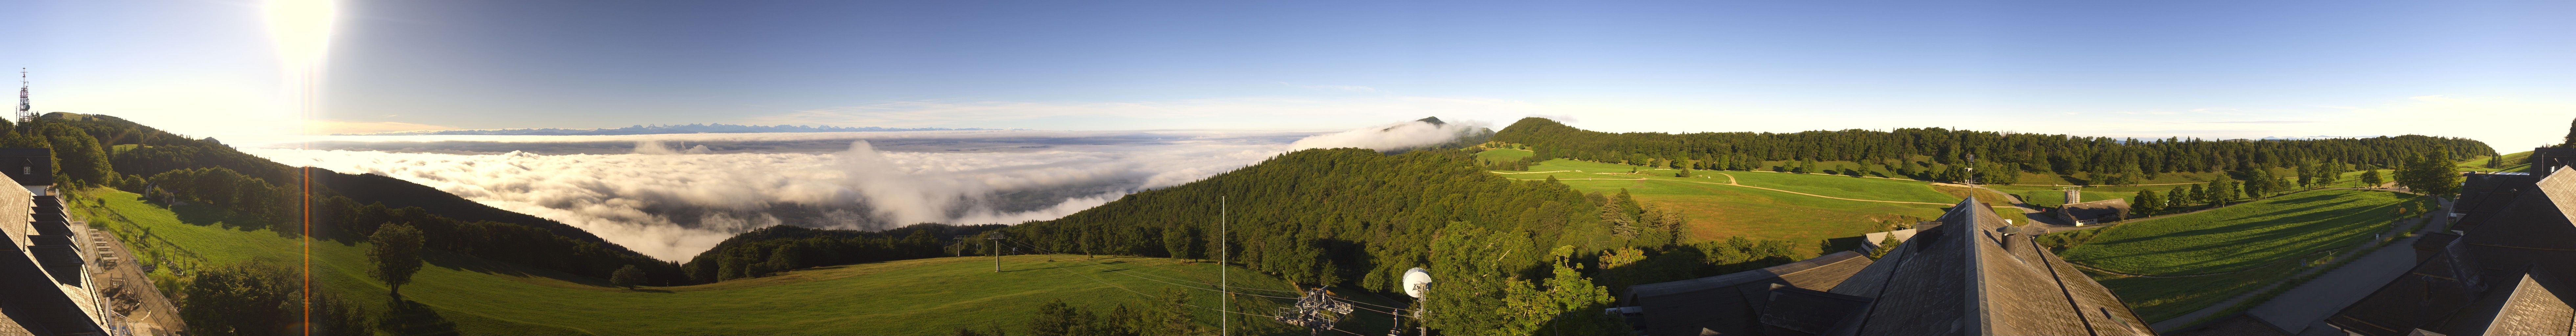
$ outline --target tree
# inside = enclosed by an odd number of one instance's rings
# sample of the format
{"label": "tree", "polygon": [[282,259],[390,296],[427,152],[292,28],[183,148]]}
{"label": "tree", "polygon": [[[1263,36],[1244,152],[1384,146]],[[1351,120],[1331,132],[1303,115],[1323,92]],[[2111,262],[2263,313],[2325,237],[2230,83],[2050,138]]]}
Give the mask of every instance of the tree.
{"label": "tree", "polygon": [[634,265],[626,265],[613,272],[609,280],[613,284],[617,286],[632,290],[637,286],[642,284],[645,274],[642,269]]}
{"label": "tree", "polygon": [[1875,259],[1882,258],[1888,252],[1892,250],[1903,242],[1897,240],[1893,234],[1890,235],[1884,236],[1882,240],[1878,242],[1877,248],[1869,252],[1868,257]]}
{"label": "tree", "polygon": [[2378,172],[2377,170],[2369,170],[2371,171],[2366,171],[2360,176],[2360,180],[2368,187],[2377,187],[2386,182]]}
{"label": "tree", "polygon": [[2191,197],[2188,188],[2181,186],[2177,186],[2168,190],[2163,196],[2166,208],[2179,208],[2187,206]]}
{"label": "tree", "polygon": [[412,277],[423,265],[420,254],[424,241],[420,231],[408,224],[390,223],[379,227],[369,239],[370,246],[367,253],[375,268],[369,270],[369,274],[389,285],[391,294],[400,297],[399,288],[410,281]]}
{"label": "tree", "polygon": [[1175,224],[1164,229],[1163,243],[1168,257],[1183,259],[1201,259],[1202,257],[1199,253],[1198,234],[1194,226],[1179,224]]}
{"label": "tree", "polygon": [[[179,296],[180,320],[186,324],[190,335],[303,335],[297,327],[302,321],[306,288],[285,268],[259,263],[249,263],[216,268],[198,273]],[[369,334],[365,327],[368,313],[331,292],[315,291],[311,307],[313,334]]]}
{"label": "tree", "polygon": [[2408,189],[2418,193],[2443,197],[2447,197],[2457,192],[2463,177],[2452,163],[2437,153],[2424,153],[2405,163],[2397,173],[2397,182]]}
{"label": "tree", "polygon": [[2259,198],[2278,190],[2277,186],[2279,181],[2272,176],[2266,168],[2256,167],[2247,172],[2248,177],[2243,183],[2243,191],[2248,199]]}
{"label": "tree", "polygon": [[2485,163],[2483,167],[2491,169],[2503,167],[2501,159],[2503,156],[2499,155],[2497,156],[2491,156],[2489,160]]}
{"label": "tree", "polygon": [[1042,304],[1038,308],[1037,316],[1030,321],[1028,326],[1034,336],[1069,336],[1086,334],[1092,323],[1096,318],[1090,313],[1071,306],[1059,298]]}
{"label": "tree", "polygon": [[1675,177],[1686,178],[1691,177],[1692,173],[1691,169],[1685,168],[1677,170]]}
{"label": "tree", "polygon": [[43,123],[42,136],[49,140],[57,161],[58,172],[64,177],[72,182],[87,185],[102,185],[112,182],[112,179],[119,176],[112,168],[108,155],[97,139],[78,128],[64,123]]}
{"label": "tree", "polygon": [[[1508,280],[1505,319],[1498,335],[1526,335],[1541,330],[1553,330],[1563,333],[1594,335],[1615,334],[1615,323],[1604,315],[1587,313],[1600,311],[1615,300],[1606,287],[1598,286],[1573,267],[1571,260],[1574,254],[1574,246],[1564,245],[1553,249],[1550,255],[1555,259],[1550,277],[1541,281]],[[1545,288],[1534,286],[1543,283]]]}
{"label": "tree", "polygon": [[2232,180],[2224,174],[2220,174],[2215,180],[2209,183],[2208,194],[2208,203],[2214,205],[2223,205],[2233,201],[2239,196],[2240,188],[2239,183]]}
{"label": "tree", "polygon": [[2139,215],[2152,215],[2161,211],[2166,207],[2164,198],[2151,190],[2141,190],[2132,200],[2132,207]]}
{"label": "tree", "polygon": [[2576,121],[2571,121],[2571,126],[2569,134],[2565,138],[2566,141],[2556,147],[2576,147]]}

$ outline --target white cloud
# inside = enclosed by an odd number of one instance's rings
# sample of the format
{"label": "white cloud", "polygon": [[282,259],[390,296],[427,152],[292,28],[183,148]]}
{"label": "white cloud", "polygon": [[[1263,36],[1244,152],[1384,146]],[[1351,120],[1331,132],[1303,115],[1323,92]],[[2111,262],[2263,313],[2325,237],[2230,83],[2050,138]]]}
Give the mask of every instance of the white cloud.
{"label": "white cloud", "polygon": [[1290,150],[1322,148],[1362,148],[1383,151],[1399,151],[1437,145],[1449,142],[1469,133],[1483,131],[1488,128],[1483,122],[1434,124],[1421,121],[1409,121],[1372,128],[1367,128],[1314,136],[1302,139],[1290,144]]}
{"label": "white cloud", "polygon": [[[879,229],[916,223],[1005,224],[1057,218],[1099,205],[1137,191],[1179,185],[1251,164],[1294,148],[1350,146],[1389,149],[1447,142],[1462,127],[1409,122],[1309,138],[1312,132],[862,132],[830,135],[809,133],[692,134],[629,136],[439,136],[452,141],[429,141],[404,151],[255,148],[244,151],[290,165],[308,165],[348,173],[380,174],[425,185],[494,207],[564,222],[658,259],[684,260],[735,234],[775,224],[848,229]],[[549,155],[526,152],[476,153],[440,149],[442,145],[510,140],[533,148],[565,141],[634,141],[633,152]],[[722,140],[846,141],[846,150],[819,153],[719,152],[709,147],[728,147]],[[916,144],[902,145],[911,151],[884,151],[873,142],[902,142],[921,139],[959,142],[946,150]],[[422,141],[420,137],[343,136],[332,140]],[[994,142],[1029,145],[989,152]]]}
{"label": "white cloud", "polygon": [[1082,129],[1337,129],[1359,121],[1399,120],[1435,116],[1477,120],[1507,120],[1538,113],[1564,114],[1583,109],[1550,106],[1524,101],[1478,98],[1386,96],[1325,100],[1282,98],[1242,98],[1123,102],[906,101],[882,102],[806,110],[748,118],[740,122],[751,124],[792,124],[899,127],[953,127]]}

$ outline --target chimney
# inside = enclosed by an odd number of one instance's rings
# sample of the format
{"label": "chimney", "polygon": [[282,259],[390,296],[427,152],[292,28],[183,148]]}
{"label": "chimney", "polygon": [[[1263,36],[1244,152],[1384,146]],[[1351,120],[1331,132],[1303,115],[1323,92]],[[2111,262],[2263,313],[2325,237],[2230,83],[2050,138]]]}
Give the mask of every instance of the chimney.
{"label": "chimney", "polygon": [[2016,235],[2022,231],[2019,227],[2013,226],[2005,226],[1998,229],[2001,234],[2002,246],[2006,251],[2012,251],[2022,244],[2023,236]]}

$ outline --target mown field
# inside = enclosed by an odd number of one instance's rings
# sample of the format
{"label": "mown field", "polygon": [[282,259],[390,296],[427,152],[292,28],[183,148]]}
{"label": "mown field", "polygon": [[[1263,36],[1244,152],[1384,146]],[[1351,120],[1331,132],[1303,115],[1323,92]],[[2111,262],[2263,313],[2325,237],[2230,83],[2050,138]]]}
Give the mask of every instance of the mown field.
{"label": "mown field", "polygon": [[1493,148],[1481,152],[1477,152],[1476,155],[1481,161],[1496,162],[1507,161],[1514,161],[1535,155],[1533,151],[1521,149]]}
{"label": "mown field", "polygon": [[[1690,240],[1710,240],[1735,238],[1792,240],[1803,253],[1822,253],[1828,244],[1857,245],[1856,235],[1878,231],[1889,222],[1936,218],[1941,210],[1965,194],[1963,188],[1934,186],[1922,181],[1815,174],[1698,170],[1690,178],[1676,177],[1673,169],[1647,169],[1629,173],[1637,166],[1558,159],[1537,164],[1527,173],[1502,172],[1501,176],[1515,179],[1536,180],[1555,177],[1565,184],[1587,192],[1617,193],[1624,188],[1641,201],[1682,209],[1691,220]],[[1851,199],[1922,203],[1893,203],[1836,199],[1728,185],[1729,179],[1743,185]],[[2017,211],[1998,207],[1999,213],[2019,223],[2029,222]],[[1982,193],[1989,203],[2006,204],[1991,193]]]}
{"label": "mown field", "polygon": [[2474,157],[2456,162],[2455,167],[2462,171],[2522,171],[2528,168],[2530,151],[2503,154],[2499,168],[2486,168],[2485,164],[2491,158],[2487,156]]}
{"label": "mown field", "polygon": [[2092,239],[2058,253],[2070,262],[2120,273],[2165,276],[2204,275],[2185,278],[2143,278],[2106,275],[2097,278],[2151,321],[2192,311],[2259,286],[2284,279],[2292,266],[2318,257],[2323,253],[2359,246],[2388,229],[2400,216],[2397,209],[2411,207],[2418,214],[2434,207],[2428,198],[2392,192],[2360,190],[2314,190],[2202,212],[2140,221],[2102,229]]}
{"label": "mown field", "polygon": [[[446,328],[467,335],[632,335],[715,334],[804,335],[935,335],[965,327],[1021,333],[1039,303],[1059,298],[1104,314],[1115,304],[1142,305],[1146,297],[1130,291],[1158,294],[1182,284],[1217,281],[1215,264],[1156,258],[1087,258],[1077,255],[1024,255],[1003,257],[997,274],[991,257],[938,258],[815,268],[768,277],[691,286],[621,289],[596,280],[433,252],[413,283],[403,287],[404,298],[416,303],[394,318],[429,335]],[[293,266],[301,260],[298,241],[265,229],[248,228],[210,207],[182,206],[175,212],[120,191],[99,189],[89,193],[105,200],[105,205],[83,204],[94,224],[115,230],[123,241],[163,266],[200,267],[254,261]],[[313,246],[314,280],[327,291],[341,293],[380,314],[393,310],[386,286],[365,276],[364,244],[321,241]],[[1284,281],[1236,268],[1232,277],[1236,287],[1292,290]],[[1387,316],[1363,313],[1344,324],[1356,330],[1384,330]],[[1192,290],[1197,305],[1215,307],[1214,291]],[[1218,313],[1200,309],[1199,320],[1213,326]],[[155,276],[175,280],[181,278],[165,267]],[[1375,296],[1356,294],[1366,302],[1388,304]],[[1240,308],[1236,311],[1267,311],[1264,307]]]}

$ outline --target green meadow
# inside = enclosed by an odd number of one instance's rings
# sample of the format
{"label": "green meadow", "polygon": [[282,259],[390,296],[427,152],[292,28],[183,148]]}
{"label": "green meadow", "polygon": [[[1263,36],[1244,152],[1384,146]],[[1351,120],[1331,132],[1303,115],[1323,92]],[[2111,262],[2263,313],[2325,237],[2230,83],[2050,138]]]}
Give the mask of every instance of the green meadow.
{"label": "green meadow", "polygon": [[[449,331],[472,335],[659,335],[678,334],[845,335],[944,335],[958,328],[998,329],[1022,334],[1037,305],[1057,298],[1104,314],[1116,304],[1140,305],[1166,290],[1217,282],[1216,264],[1159,258],[1119,257],[1088,258],[1078,255],[1023,255],[1002,257],[998,274],[992,257],[954,257],[834,266],[793,271],[766,277],[690,286],[619,289],[602,281],[432,251],[425,259],[429,262],[402,291],[407,302],[396,306],[383,284],[365,276],[364,242],[317,241],[312,247],[313,280],[326,291],[336,292],[422,333]],[[174,271],[253,261],[292,266],[303,260],[298,240],[231,218],[211,207],[181,206],[175,211],[121,191],[94,188],[76,211],[86,211],[94,225],[110,229],[146,259],[164,266],[154,276],[172,282],[186,281]],[[1292,290],[1285,281],[1236,268],[1231,284],[1247,288]],[[1363,310],[1343,325],[1358,330],[1384,329],[1388,317]],[[1217,307],[1213,290],[1180,289],[1192,293],[1196,306]],[[1393,305],[1370,294],[1347,293],[1364,302]],[[1198,309],[1199,321],[1215,322],[1218,312]],[[1262,311],[1270,308],[1237,306],[1235,311]],[[1243,292],[1296,296],[1286,293],[1251,290]]]}
{"label": "green meadow", "polygon": [[[2069,262],[2118,273],[2186,277],[2156,278],[2096,274],[2099,280],[2150,321],[2184,314],[2287,277],[2303,262],[2322,257],[2326,253],[2362,246],[2400,219],[2399,208],[2410,208],[2417,213],[2433,208],[2428,198],[2394,192],[2361,190],[2313,190],[2191,214],[2144,220],[2101,229],[2088,240],[2058,253]],[[2063,232],[2052,235],[2072,235],[2078,232]]]}

